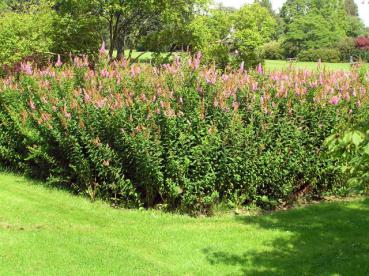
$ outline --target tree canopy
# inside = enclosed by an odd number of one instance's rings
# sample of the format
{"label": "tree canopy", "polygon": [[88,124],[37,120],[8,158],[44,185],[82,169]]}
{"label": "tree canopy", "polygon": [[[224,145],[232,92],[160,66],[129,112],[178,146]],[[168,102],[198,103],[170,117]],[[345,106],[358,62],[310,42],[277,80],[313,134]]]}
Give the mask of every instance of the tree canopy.
{"label": "tree canopy", "polygon": [[[286,0],[279,13],[273,10],[271,0],[254,0],[254,4],[247,4],[239,9],[227,7],[222,4],[210,5],[211,0],[29,0],[0,0],[0,13],[2,14],[0,30],[1,45],[7,45],[1,54],[3,64],[16,62],[39,53],[47,53],[51,59],[60,54],[64,59],[70,54],[96,56],[98,49],[102,42],[106,42],[110,59],[130,58],[133,50],[154,52],[158,54],[165,51],[168,57],[175,51],[187,51],[193,54],[198,51],[202,51],[204,60],[224,68],[229,65],[244,62],[247,67],[262,61],[266,51],[274,51],[267,56],[296,57],[301,51],[314,50],[320,48],[335,50],[342,48],[347,56],[347,48],[355,38],[368,34],[368,30],[358,15],[358,8],[354,0]],[[22,25],[22,21],[27,22],[28,27]],[[30,43],[23,43],[25,38]],[[283,51],[276,50],[279,46]]]}
{"label": "tree canopy", "polygon": [[118,52],[118,57],[124,54],[124,49],[128,47],[131,49],[138,45],[141,37],[161,30],[163,26],[169,27],[180,26],[184,22],[188,22],[197,12],[201,10],[202,6],[207,3],[207,0],[151,0],[147,1],[129,0],[92,0],[98,13],[108,24],[110,46],[109,49],[109,56],[112,57],[115,49]]}
{"label": "tree canopy", "polygon": [[354,1],[350,0],[341,1],[331,0],[287,0],[281,10],[280,15],[286,25],[285,32],[283,38],[287,56],[294,56],[299,52],[303,50],[320,48],[325,47],[334,47],[338,41],[347,37],[356,37],[364,32],[365,26],[358,16],[357,6]]}

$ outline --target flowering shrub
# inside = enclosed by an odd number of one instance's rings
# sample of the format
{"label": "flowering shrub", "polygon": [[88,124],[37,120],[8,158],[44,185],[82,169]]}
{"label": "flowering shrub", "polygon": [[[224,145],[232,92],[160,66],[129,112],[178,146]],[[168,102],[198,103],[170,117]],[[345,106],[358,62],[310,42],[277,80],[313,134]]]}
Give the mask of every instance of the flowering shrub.
{"label": "flowering shrub", "polygon": [[368,76],[354,72],[299,71],[293,70],[266,74],[260,65],[257,71],[238,70],[221,73],[212,67],[202,67],[200,53],[187,63],[176,59],[173,63],[157,67],[135,64],[130,65],[125,61],[109,63],[101,61],[94,70],[89,68],[87,59],[76,58],[73,65],[56,64],[43,69],[33,68],[31,64],[23,64],[21,73],[0,80],[0,164],[68,188],[75,192],[112,201],[115,205],[152,207],[159,204],[170,209],[177,209],[194,214],[211,212],[212,205],[221,202],[255,203],[268,208],[293,200],[298,196],[320,197],[326,193],[337,192],[346,186],[338,167],[341,158],[327,155],[323,143],[325,138],[353,123],[367,105]]}
{"label": "flowering shrub", "polygon": [[367,37],[362,36],[355,39],[355,48],[352,52],[352,56],[354,56],[356,60],[361,60],[364,62],[369,62],[369,38]]}
{"label": "flowering shrub", "polygon": [[355,43],[357,48],[365,50],[368,50],[369,52],[369,37],[362,36],[357,38],[356,39]]}

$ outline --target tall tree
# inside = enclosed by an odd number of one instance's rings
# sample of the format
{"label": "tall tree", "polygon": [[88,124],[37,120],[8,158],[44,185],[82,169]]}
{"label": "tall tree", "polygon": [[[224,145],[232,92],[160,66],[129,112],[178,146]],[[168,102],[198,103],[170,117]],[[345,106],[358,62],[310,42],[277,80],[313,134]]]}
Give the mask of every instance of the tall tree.
{"label": "tall tree", "polygon": [[348,37],[358,37],[358,36],[366,34],[365,24],[363,22],[358,16],[347,16],[346,21],[347,21],[347,25],[346,34]]}
{"label": "tall tree", "polygon": [[214,10],[216,10],[228,12],[233,12],[237,11],[237,8],[229,6],[226,6],[221,2],[219,3],[215,6]]}
{"label": "tall tree", "polygon": [[285,37],[285,48],[288,56],[293,56],[302,50],[306,50],[312,48],[326,47],[331,48],[336,44],[338,40],[345,38],[347,36],[355,36],[362,33],[363,27],[361,20],[357,16],[353,16],[348,13],[356,14],[355,3],[351,1],[323,0],[287,0],[282,7],[280,14],[286,24]]}
{"label": "tall tree", "polygon": [[330,20],[335,19],[333,23],[338,24],[341,26],[345,24],[344,20],[342,20],[346,14],[344,2],[335,0],[287,0],[281,8],[280,15],[284,20],[288,24],[302,16],[305,16],[311,13],[321,15],[326,18]]}
{"label": "tall tree", "polygon": [[91,56],[96,55],[98,48],[101,43],[101,34],[103,30],[102,22],[97,14],[94,3],[89,0],[55,0],[53,7],[56,13],[53,19],[53,29],[52,38],[54,42],[53,51],[57,53],[66,54],[70,53],[77,55],[87,54]]}
{"label": "tall tree", "polygon": [[132,0],[94,0],[100,15],[105,19],[108,24],[110,45],[109,50],[109,57],[113,57],[114,50],[117,50],[118,57],[124,55],[124,49],[128,48],[133,49],[137,44],[141,38],[151,32],[159,30],[168,20],[179,24],[195,13],[201,4],[206,4],[207,0],[150,0],[146,1]]}
{"label": "tall tree", "polygon": [[358,7],[354,0],[345,0],[345,9],[347,16],[346,20],[347,22],[347,36],[352,37],[356,37],[365,34],[365,25],[359,16]]}
{"label": "tall tree", "polygon": [[286,55],[292,57],[296,56],[300,51],[311,49],[331,47],[338,42],[341,38],[345,37],[345,33],[343,29],[337,28],[332,24],[329,24],[327,20],[321,15],[313,13],[309,13],[308,15],[299,17],[292,22],[288,27],[288,30],[284,37],[284,47],[286,51]]}
{"label": "tall tree", "polygon": [[345,9],[347,14],[351,16],[359,16],[358,10],[358,6],[357,5],[354,1],[355,0],[345,0],[344,5],[345,3]]}
{"label": "tall tree", "polygon": [[271,14],[275,15],[275,12],[274,12],[272,4],[270,0],[255,0],[254,2],[259,4],[261,6],[269,10]]}
{"label": "tall tree", "polygon": [[55,15],[48,5],[39,5],[32,2],[24,3],[28,1],[19,1],[18,3],[7,1],[2,1],[3,4],[0,19],[0,71],[4,68],[11,69],[18,63],[26,59],[29,59],[40,64],[44,63],[47,58],[53,43],[50,37],[52,30],[52,26],[53,18]]}
{"label": "tall tree", "polygon": [[267,8],[263,7],[257,3],[253,3],[255,4],[243,6],[237,13],[234,19],[234,23],[235,31],[234,35],[235,39],[235,47],[238,53],[237,58],[238,62],[244,62],[245,66],[249,67],[257,64],[263,60],[262,50],[261,49],[263,45],[271,40],[276,30],[276,21]]}

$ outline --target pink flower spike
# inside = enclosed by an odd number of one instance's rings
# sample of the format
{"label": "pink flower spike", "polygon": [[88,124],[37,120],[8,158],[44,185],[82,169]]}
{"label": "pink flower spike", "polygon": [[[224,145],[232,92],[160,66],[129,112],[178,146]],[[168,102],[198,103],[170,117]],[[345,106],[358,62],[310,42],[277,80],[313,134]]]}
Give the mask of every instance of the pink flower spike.
{"label": "pink flower spike", "polygon": [[333,105],[337,105],[339,103],[340,99],[338,96],[336,96],[332,97],[332,99],[330,101],[331,104]]}
{"label": "pink flower spike", "polygon": [[31,100],[29,101],[29,105],[31,109],[31,110],[35,110],[36,108],[36,107],[33,101]]}
{"label": "pink flower spike", "polygon": [[192,66],[194,70],[195,68],[195,70],[199,68],[201,63],[202,53],[200,52],[199,51],[196,55],[195,59],[193,60],[193,64]]}
{"label": "pink flower spike", "polygon": [[227,81],[229,78],[229,76],[225,74],[224,75],[223,73],[222,78],[223,81]]}
{"label": "pink flower spike", "polygon": [[260,75],[264,74],[263,73],[263,68],[261,63],[259,63],[257,70]]}
{"label": "pink flower spike", "polygon": [[136,72],[134,65],[132,65],[131,68],[131,75],[133,78],[134,76],[135,78]]}
{"label": "pink flower spike", "polygon": [[57,67],[61,67],[63,63],[62,63],[60,55],[58,54],[57,62],[56,62],[55,66]]}
{"label": "pink flower spike", "polygon": [[244,61],[242,61],[242,63],[240,65],[240,72],[243,73],[244,69]]}
{"label": "pink flower spike", "polygon": [[33,72],[31,64],[27,62],[28,63],[22,63],[21,66],[21,71],[28,75],[32,75]]}
{"label": "pink flower spike", "polygon": [[99,52],[101,55],[105,55],[106,51],[106,46],[105,41],[102,41],[102,44],[100,50],[99,48]]}
{"label": "pink flower spike", "polygon": [[100,73],[101,77],[106,78],[108,78],[110,76],[109,71],[106,70],[108,69],[104,69],[100,71]]}

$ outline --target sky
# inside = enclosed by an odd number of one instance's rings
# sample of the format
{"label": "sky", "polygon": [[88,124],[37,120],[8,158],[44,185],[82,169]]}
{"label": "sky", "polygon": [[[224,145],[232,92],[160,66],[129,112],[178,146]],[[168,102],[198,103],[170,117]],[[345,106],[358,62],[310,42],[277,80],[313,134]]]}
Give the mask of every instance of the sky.
{"label": "sky", "polygon": [[[358,6],[359,10],[360,16],[368,27],[369,25],[369,0],[355,0]],[[241,6],[246,3],[251,3],[254,1],[252,0],[216,0],[216,2],[221,2],[226,6],[240,7]],[[271,0],[274,9],[278,9],[282,6],[285,1],[286,0]]]}

